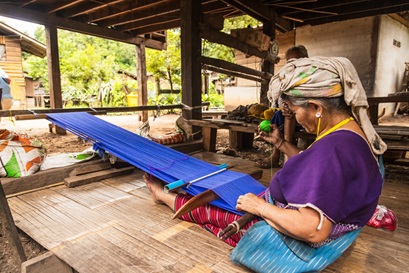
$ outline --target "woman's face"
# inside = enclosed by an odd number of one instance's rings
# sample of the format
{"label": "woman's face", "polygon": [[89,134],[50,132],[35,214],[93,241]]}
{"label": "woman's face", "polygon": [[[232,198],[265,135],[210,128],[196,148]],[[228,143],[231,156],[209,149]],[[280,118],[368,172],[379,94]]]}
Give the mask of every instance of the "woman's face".
{"label": "woman's face", "polygon": [[283,102],[283,108],[287,108],[288,110],[294,114],[297,121],[306,131],[307,133],[316,134],[317,128],[317,120],[316,113],[319,112],[314,104],[309,104],[308,107],[303,107],[292,104],[290,101],[287,101]]}

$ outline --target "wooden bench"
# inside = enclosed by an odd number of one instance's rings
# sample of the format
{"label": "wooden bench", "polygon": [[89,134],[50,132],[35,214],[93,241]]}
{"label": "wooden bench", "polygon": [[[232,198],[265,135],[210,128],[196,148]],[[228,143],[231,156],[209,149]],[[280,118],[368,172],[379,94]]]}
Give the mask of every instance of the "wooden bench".
{"label": "wooden bench", "polygon": [[[203,150],[207,151],[216,152],[217,129],[225,129],[229,130],[229,147],[238,151],[251,148],[254,140],[254,135],[258,130],[258,125],[239,121],[220,119],[212,119],[208,120],[190,120],[188,121],[190,125],[201,127],[203,138],[202,140]],[[403,153],[402,158],[409,149],[409,127],[399,126],[373,125],[377,132],[384,140],[388,145],[388,151],[399,151]],[[293,137],[295,139],[306,139],[311,140],[315,139],[315,135],[304,132],[294,132]]]}
{"label": "wooden bench", "polygon": [[406,154],[409,150],[409,127],[401,126],[397,126],[379,125],[379,105],[385,103],[400,103],[404,102],[409,103],[409,92],[401,92],[397,93],[388,95],[390,96],[380,97],[368,97],[369,109],[369,114],[371,122],[375,128],[378,133],[388,145],[388,150],[386,154],[385,152],[384,158],[389,161],[397,162],[400,160],[409,161],[407,158],[405,160]]}
{"label": "wooden bench", "polygon": [[220,119],[212,119],[208,120],[190,120],[188,121],[190,125],[195,126],[202,127],[203,143],[203,149],[206,151],[216,152],[216,147],[217,129],[229,129],[229,147],[236,150],[240,150],[252,147],[254,139],[254,135],[258,129],[258,125],[254,124],[251,124],[239,121]]}
{"label": "wooden bench", "polygon": [[214,119],[218,119],[222,118],[227,115],[228,111],[220,110],[204,110],[206,111],[202,111],[202,118],[205,119],[209,119],[207,118]]}
{"label": "wooden bench", "polygon": [[377,125],[379,124],[378,120],[379,116],[379,104],[384,103],[392,103],[409,102],[409,92],[401,92],[397,94],[392,94],[388,96],[384,97],[369,97],[367,98],[369,106],[369,113],[370,119],[372,124]]}

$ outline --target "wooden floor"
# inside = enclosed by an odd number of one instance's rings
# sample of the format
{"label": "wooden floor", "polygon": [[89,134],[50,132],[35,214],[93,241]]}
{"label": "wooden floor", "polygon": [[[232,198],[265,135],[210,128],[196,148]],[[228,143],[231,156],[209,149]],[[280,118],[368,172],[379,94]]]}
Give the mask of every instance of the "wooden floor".
{"label": "wooden floor", "polygon": [[[131,174],[73,188],[68,188],[63,185],[15,196],[8,199],[16,225],[35,240],[80,273],[133,272],[249,272],[229,261],[229,254],[232,248],[208,232],[193,224],[177,220],[171,220],[172,211],[161,205],[154,204],[142,179],[142,172],[138,171]],[[408,272],[409,268],[409,184],[385,183],[380,203],[395,211],[399,219],[398,229],[394,232],[389,232],[366,227],[353,245],[341,258],[323,272]],[[234,169],[249,173],[255,169],[253,162],[219,155],[212,153],[198,153],[193,156],[215,164],[227,163],[231,165],[236,165]],[[266,170],[261,181],[267,184],[273,172]]]}

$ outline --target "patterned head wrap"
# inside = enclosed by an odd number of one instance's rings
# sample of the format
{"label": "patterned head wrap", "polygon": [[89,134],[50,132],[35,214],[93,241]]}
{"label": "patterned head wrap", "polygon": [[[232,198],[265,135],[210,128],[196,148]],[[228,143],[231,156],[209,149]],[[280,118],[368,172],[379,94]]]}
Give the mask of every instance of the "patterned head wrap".
{"label": "patterned head wrap", "polygon": [[359,79],[359,77],[353,65],[348,59],[339,57],[312,57],[310,58],[292,59],[270,80],[268,97],[272,104],[276,104],[281,94],[284,94],[295,97],[318,98],[327,98],[344,96],[346,104],[350,106],[355,119],[363,130],[371,146],[373,152],[379,155],[384,153],[387,148],[386,144],[382,140],[376,132],[371,123],[367,114],[368,103],[365,91]]}

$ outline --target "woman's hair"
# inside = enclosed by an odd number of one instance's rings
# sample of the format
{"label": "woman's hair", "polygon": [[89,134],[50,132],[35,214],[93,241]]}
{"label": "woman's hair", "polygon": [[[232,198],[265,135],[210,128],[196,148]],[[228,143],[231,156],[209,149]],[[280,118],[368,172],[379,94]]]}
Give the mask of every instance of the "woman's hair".
{"label": "woman's hair", "polygon": [[337,97],[326,98],[318,97],[320,98],[304,97],[298,97],[290,96],[285,94],[281,94],[280,96],[280,100],[283,101],[288,101],[295,105],[302,107],[307,108],[310,100],[315,100],[331,113],[332,112],[339,112],[347,114],[352,116],[352,114],[351,107],[347,105],[345,101],[343,96]]}

